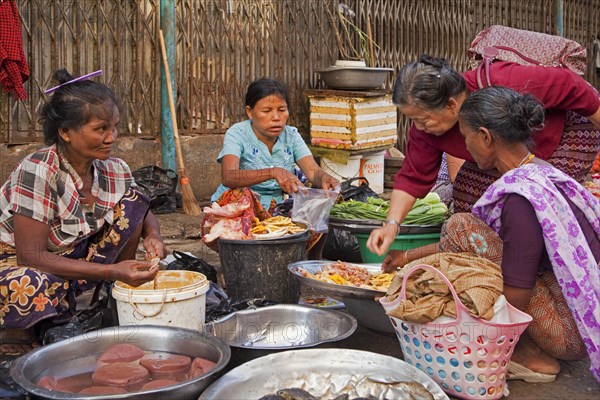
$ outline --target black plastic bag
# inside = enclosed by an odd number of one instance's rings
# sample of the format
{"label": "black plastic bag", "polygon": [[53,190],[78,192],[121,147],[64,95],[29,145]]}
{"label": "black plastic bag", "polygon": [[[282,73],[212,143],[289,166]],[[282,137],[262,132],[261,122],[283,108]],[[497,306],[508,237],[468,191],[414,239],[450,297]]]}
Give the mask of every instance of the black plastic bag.
{"label": "black plastic bag", "polygon": [[14,381],[10,375],[10,368],[13,362],[18,356],[11,357],[6,360],[7,356],[3,356],[5,359],[0,362],[0,399],[27,399],[27,392],[23,388]]}
{"label": "black plastic bag", "polygon": [[177,207],[177,194],[176,192],[178,177],[175,171],[163,169],[157,166],[146,166],[132,172],[134,178],[139,190],[145,195],[150,198],[150,207],[153,213],[158,214],[162,214],[175,212]]}
{"label": "black plastic bag", "polygon": [[[355,177],[345,181],[341,183],[341,188],[340,195],[344,201],[351,200],[366,202],[367,198],[371,197],[380,198],[370,187],[367,179],[363,177]],[[360,180],[359,186],[352,186],[351,183],[357,180]]]}
{"label": "black plastic bag", "polygon": [[209,282],[210,286],[207,292],[206,297],[206,308],[209,309],[213,307],[218,307],[223,300],[229,299],[228,295],[225,292],[218,284],[213,282]]}
{"label": "black plastic bag", "polygon": [[288,198],[283,201],[283,202],[278,204],[274,207],[273,216],[276,216],[291,217],[292,213],[293,205],[293,198]]}
{"label": "black plastic bag", "polygon": [[205,321],[210,322],[216,320],[233,312],[240,311],[240,310],[258,308],[279,304],[273,301],[262,298],[240,300],[236,300],[231,298],[223,299],[218,305],[213,305],[206,308]]}
{"label": "black plastic bag", "polygon": [[363,261],[358,240],[350,231],[330,227],[330,230],[327,236],[322,253],[322,257],[329,260],[338,261],[336,260],[355,263],[362,263]]}
{"label": "black plastic bag", "polygon": [[69,320],[66,324],[54,326],[47,328],[43,334],[43,345],[47,345],[53,343],[66,339],[70,339],[74,337],[90,331],[99,329],[107,325],[103,322],[111,319],[110,315],[110,311],[108,307],[108,297],[104,297],[97,302],[91,307],[85,310],[79,312]]}
{"label": "black plastic bag", "polygon": [[198,272],[204,274],[209,281],[217,283],[217,272],[214,266],[211,265],[202,259],[174,250],[172,253],[176,260],[168,264],[167,270],[185,270]]}

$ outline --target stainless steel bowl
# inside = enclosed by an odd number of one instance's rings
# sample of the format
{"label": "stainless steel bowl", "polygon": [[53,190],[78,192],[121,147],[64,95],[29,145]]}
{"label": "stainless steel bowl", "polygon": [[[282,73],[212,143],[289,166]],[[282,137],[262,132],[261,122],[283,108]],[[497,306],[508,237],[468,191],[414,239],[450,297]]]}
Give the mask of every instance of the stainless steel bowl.
{"label": "stainless steel bowl", "polygon": [[[198,400],[245,399],[256,399],[284,388],[298,387],[308,391],[314,396],[329,399],[343,393],[349,393],[360,385],[357,381],[363,381],[362,385],[371,385],[365,389],[386,390],[380,386],[385,384],[376,382],[412,381],[420,384],[428,390],[435,400],[449,400],[447,396],[436,383],[423,372],[403,361],[393,357],[364,351],[344,349],[301,349],[274,354],[250,361],[228,372],[206,389]],[[389,398],[400,398],[397,396],[385,396]]]}
{"label": "stainless steel bowl", "polygon": [[232,365],[239,365],[247,361],[279,351],[317,346],[325,343],[343,340],[353,334],[357,327],[357,320],[351,315],[337,311],[319,309],[314,307],[297,305],[275,305],[268,307],[238,311],[205,325],[206,332],[214,335],[232,347]]}
{"label": "stainless steel bowl", "polygon": [[244,310],[232,313],[220,319],[206,324],[206,332],[214,335],[231,346],[248,349],[280,350],[315,346],[319,344],[345,339],[357,329],[357,320],[350,315],[338,311],[324,310],[308,306],[294,305],[275,305],[268,307]]}
{"label": "stainless steel bowl", "polygon": [[[95,367],[95,357],[112,345],[118,343],[130,343],[149,351],[159,351],[183,354],[193,357],[202,357],[213,361],[217,364],[208,374],[168,387],[126,394],[93,396],[97,400],[120,399],[158,399],[162,398],[195,399],[210,383],[216,379],[230,361],[230,347],[214,336],[191,330],[161,326],[140,325],[113,327],[91,332],[39,348],[16,360],[11,367],[10,372],[12,378],[35,398],[64,400],[62,399],[78,400],[89,399],[90,396],[53,391],[39,387],[36,383],[41,375],[53,370],[64,375],[68,375],[90,371]],[[71,374],[64,370],[72,370]]]}
{"label": "stainless steel bowl", "polygon": [[360,67],[331,66],[315,71],[320,74],[321,79],[324,81],[328,88],[335,89],[340,89],[363,90],[381,88],[389,74],[394,69],[390,68]]}

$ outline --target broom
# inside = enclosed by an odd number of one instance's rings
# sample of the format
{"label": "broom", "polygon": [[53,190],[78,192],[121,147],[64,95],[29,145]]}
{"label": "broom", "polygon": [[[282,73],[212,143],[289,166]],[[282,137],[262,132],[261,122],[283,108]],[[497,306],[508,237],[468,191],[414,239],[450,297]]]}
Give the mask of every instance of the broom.
{"label": "broom", "polygon": [[186,215],[201,215],[201,210],[196,200],[188,178],[186,174],[179,138],[176,117],[174,101],[172,95],[172,87],[163,34],[162,30],[159,30],[159,38],[163,63],[167,87],[169,104],[173,133],[175,144],[177,167],[177,171],[180,178],[180,187],[182,196],[183,210]]}

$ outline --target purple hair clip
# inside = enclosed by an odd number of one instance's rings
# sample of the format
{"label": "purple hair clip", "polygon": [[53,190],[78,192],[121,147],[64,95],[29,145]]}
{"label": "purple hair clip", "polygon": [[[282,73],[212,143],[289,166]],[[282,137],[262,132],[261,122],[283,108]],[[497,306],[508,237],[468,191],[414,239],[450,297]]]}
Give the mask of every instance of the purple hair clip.
{"label": "purple hair clip", "polygon": [[45,94],[48,94],[58,89],[63,86],[73,83],[85,80],[92,78],[96,76],[102,75],[103,71],[104,70],[98,70],[88,74],[78,77],[66,82],[59,85],[51,88],[44,91]]}

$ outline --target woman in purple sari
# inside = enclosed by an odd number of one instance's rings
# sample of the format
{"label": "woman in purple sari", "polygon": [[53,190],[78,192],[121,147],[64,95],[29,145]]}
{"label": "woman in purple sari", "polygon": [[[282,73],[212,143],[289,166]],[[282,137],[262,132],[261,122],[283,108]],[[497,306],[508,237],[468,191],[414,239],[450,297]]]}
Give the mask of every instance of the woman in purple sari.
{"label": "woman in purple sari", "polygon": [[54,74],[59,84],[41,112],[46,147],[27,156],[20,162],[0,189],[0,345],[6,345],[0,351],[9,353],[11,344],[32,339],[32,328],[42,321],[65,322],[76,313],[76,297],[84,291],[95,287],[105,281],[119,280],[134,286],[152,280],[158,271],[157,263],[134,260],[141,237],[148,258],[164,257],[164,247],[157,221],[149,209],[149,200],[136,190],[130,169],[124,161],[110,156],[118,135],[117,128],[120,116],[114,93],[105,85],[90,80],[74,78],[63,69]]}
{"label": "woman in purple sari", "polygon": [[509,368],[509,379],[522,379],[529,382],[546,382],[554,380],[560,369],[557,359],[574,360],[590,355],[592,373],[600,382],[600,288],[599,281],[600,239],[600,202],[577,181],[531,154],[528,147],[535,132],[544,121],[544,108],[532,95],[521,95],[509,88],[491,87],[472,93],[462,105],[459,116],[460,129],[468,150],[482,170],[496,169],[503,175],[491,185],[472,209],[472,214],[462,213],[454,214],[445,224],[439,245],[390,254],[384,262],[384,269],[396,267],[435,251],[470,252],[501,265],[504,282],[504,295],[512,305],[530,314],[534,319],[516,346]]}

